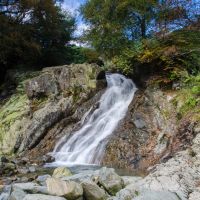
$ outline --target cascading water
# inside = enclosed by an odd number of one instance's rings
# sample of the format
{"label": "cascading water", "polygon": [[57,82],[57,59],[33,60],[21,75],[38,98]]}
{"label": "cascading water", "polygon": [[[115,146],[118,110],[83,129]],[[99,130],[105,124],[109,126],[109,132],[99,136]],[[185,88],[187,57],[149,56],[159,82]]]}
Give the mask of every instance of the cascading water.
{"label": "cascading water", "polygon": [[119,122],[125,115],[128,109],[128,107],[133,98],[135,91],[137,90],[133,82],[122,75],[118,74],[106,74],[107,84],[107,88],[105,92],[102,96],[99,102],[99,107],[91,113],[92,108],[84,115],[81,121],[82,126],[78,131],[74,132],[70,138],[65,142],[66,138],[65,137],[60,140],[56,146],[54,150],[53,155],[55,158],[55,165],[88,164],[100,164],[108,138],[113,132],[116,128]]}

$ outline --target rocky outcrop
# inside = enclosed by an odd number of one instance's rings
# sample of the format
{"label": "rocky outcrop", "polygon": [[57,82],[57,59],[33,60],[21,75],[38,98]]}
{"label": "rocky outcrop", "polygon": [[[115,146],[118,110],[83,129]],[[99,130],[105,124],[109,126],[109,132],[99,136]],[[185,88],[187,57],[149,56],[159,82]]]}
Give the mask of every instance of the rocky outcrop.
{"label": "rocky outcrop", "polygon": [[128,112],[124,120],[122,120],[118,127],[108,142],[103,160],[103,165],[114,166],[119,168],[134,169],[144,171],[149,167],[161,162],[165,162],[174,155],[174,153],[185,149],[191,145],[192,141],[196,134],[194,131],[195,125],[195,121],[188,117],[179,120],[177,116],[177,111],[173,101],[176,96],[176,91],[172,91],[162,90],[158,88],[154,88],[150,85],[143,91],[138,91],[129,107]]}
{"label": "rocky outcrop", "polygon": [[[166,163],[157,165],[154,171],[144,178],[140,177],[121,177],[117,175],[114,169],[106,168],[90,172],[91,176],[86,181],[84,172],[75,175],[81,179],[75,181],[71,181],[69,176],[67,181],[64,176],[58,179],[53,178],[49,178],[45,181],[47,186],[39,185],[34,182],[20,183],[12,183],[11,185],[3,186],[0,195],[0,199],[9,200],[7,199],[24,200],[29,199],[33,200],[46,199],[59,200],[63,199],[76,200],[83,200],[81,199],[90,200],[196,200],[200,198],[199,185],[200,176],[199,173],[199,163],[196,157],[192,157],[184,150]],[[119,179],[124,180],[129,180],[126,185],[120,183],[120,187],[115,187]],[[110,194],[111,188],[113,188],[115,192]],[[100,181],[104,179],[104,183]]]}
{"label": "rocky outcrop", "polygon": [[[39,73],[34,73],[35,77],[32,78],[19,83],[20,87],[13,96],[11,96],[9,101],[0,108],[0,143],[1,141],[0,153],[20,152],[26,151],[32,149],[37,146],[48,133],[55,126],[62,126],[63,119],[68,119],[70,121],[77,121],[72,116],[80,105],[89,100],[97,90],[98,87],[96,78],[100,70],[100,69],[97,65],[87,64],[82,64],[78,65],[62,66],[57,67],[45,68]],[[52,150],[50,146],[47,151]]]}

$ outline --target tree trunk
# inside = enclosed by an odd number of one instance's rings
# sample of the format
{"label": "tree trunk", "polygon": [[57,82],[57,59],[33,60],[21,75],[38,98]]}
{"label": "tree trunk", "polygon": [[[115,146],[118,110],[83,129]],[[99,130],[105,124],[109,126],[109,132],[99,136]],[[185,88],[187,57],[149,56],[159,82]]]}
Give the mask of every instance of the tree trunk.
{"label": "tree trunk", "polygon": [[146,38],[146,20],[144,15],[141,20],[141,34],[142,38]]}

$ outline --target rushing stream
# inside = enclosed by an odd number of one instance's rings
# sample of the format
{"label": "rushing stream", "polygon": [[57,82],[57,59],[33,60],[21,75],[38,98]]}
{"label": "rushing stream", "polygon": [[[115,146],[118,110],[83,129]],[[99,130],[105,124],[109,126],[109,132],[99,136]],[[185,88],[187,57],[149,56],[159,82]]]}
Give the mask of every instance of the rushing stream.
{"label": "rushing stream", "polygon": [[92,108],[84,115],[81,121],[82,126],[78,131],[74,132],[70,138],[65,142],[66,138],[61,138],[54,150],[53,155],[55,158],[55,165],[88,164],[100,164],[108,138],[113,132],[116,129],[119,122],[125,115],[128,109],[128,107],[133,98],[134,94],[137,89],[133,82],[122,75],[118,74],[106,74],[107,84],[107,88],[105,92],[100,99],[98,108],[91,113]]}

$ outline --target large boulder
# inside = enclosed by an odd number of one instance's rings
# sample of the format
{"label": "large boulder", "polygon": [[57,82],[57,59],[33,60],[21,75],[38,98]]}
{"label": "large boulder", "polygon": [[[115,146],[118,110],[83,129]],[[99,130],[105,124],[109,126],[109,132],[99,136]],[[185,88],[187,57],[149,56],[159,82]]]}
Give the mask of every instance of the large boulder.
{"label": "large boulder", "polygon": [[[21,151],[19,152],[26,151],[33,148],[39,144],[41,139],[45,137],[50,129],[61,122],[63,118],[71,117],[74,113],[78,106],[82,104],[92,97],[97,89],[97,82],[96,77],[100,70],[100,69],[97,65],[89,64],[81,64],[79,65],[74,65],[45,68],[41,71],[37,73],[32,72],[33,75],[25,76],[22,80],[20,77],[16,92],[5,103],[0,105],[0,153],[7,153]],[[53,143],[48,151],[52,150]]]}
{"label": "large boulder", "polygon": [[106,195],[105,191],[101,188],[95,183],[91,181],[86,181],[88,182],[82,182],[82,184],[81,184],[83,188],[84,196],[86,200],[103,200],[107,199],[108,195]]}
{"label": "large boulder", "polygon": [[71,172],[68,168],[64,167],[59,167],[55,169],[52,176],[54,178],[60,178],[70,176],[73,174]]}
{"label": "large boulder", "polygon": [[25,87],[26,94],[27,94],[29,98],[35,98],[33,97],[39,98],[42,96],[57,95],[59,91],[60,92],[66,91],[73,88],[78,87],[82,88],[82,89],[86,90],[89,88],[95,88],[96,86],[96,78],[99,71],[99,67],[97,65],[87,64],[81,64],[77,65],[70,65],[54,67],[45,68],[43,69],[43,73],[39,76],[32,79],[26,82]]}
{"label": "large boulder", "polygon": [[114,196],[116,193],[124,187],[124,183],[122,178],[117,174],[116,174],[114,169],[110,168],[103,167],[103,168],[99,170],[98,180],[98,184],[100,184],[109,194]]}
{"label": "large boulder", "polygon": [[68,200],[72,200],[77,199],[81,197],[82,197],[83,193],[83,189],[81,185],[73,181],[63,181],[59,179],[51,178],[50,178],[46,181],[49,194],[53,195],[58,196],[66,197]]}
{"label": "large boulder", "polygon": [[38,98],[42,96],[48,96],[52,94],[57,95],[59,91],[56,79],[54,75],[55,74],[49,73],[44,73],[39,76],[32,79],[26,82],[25,86],[25,90],[28,97],[31,98],[38,97]]}

